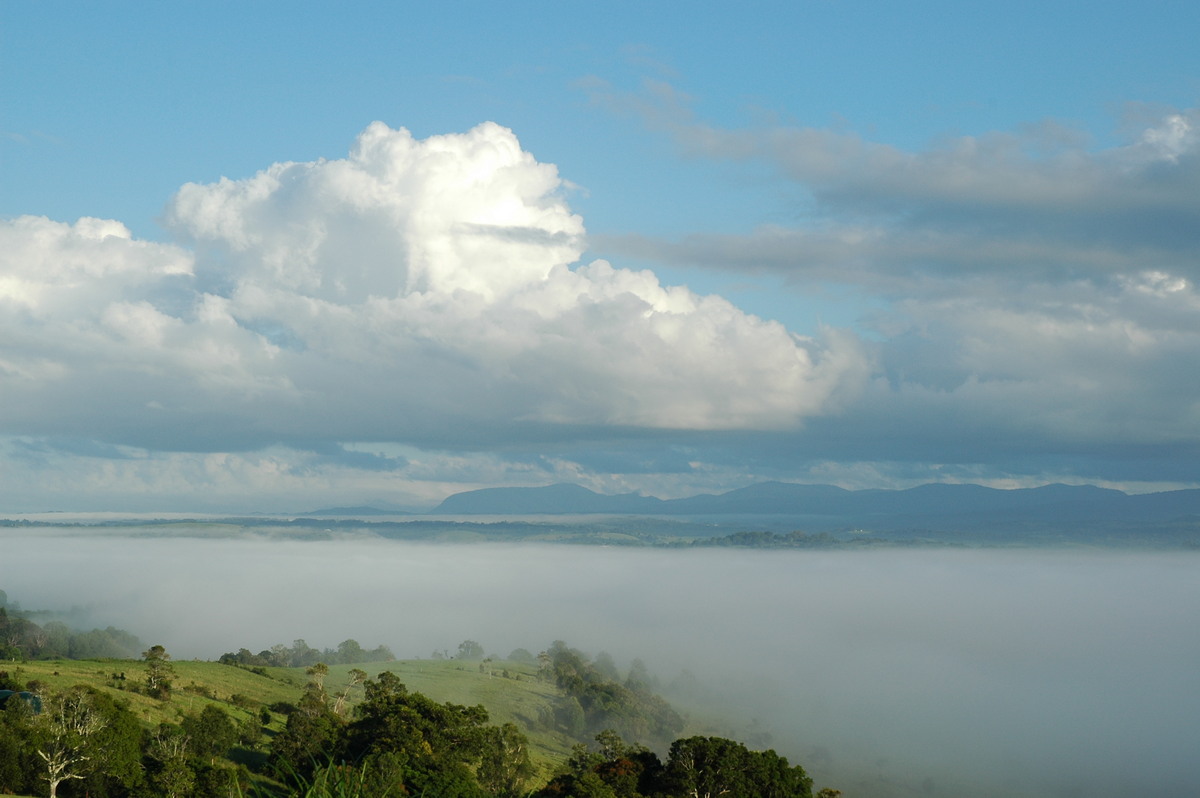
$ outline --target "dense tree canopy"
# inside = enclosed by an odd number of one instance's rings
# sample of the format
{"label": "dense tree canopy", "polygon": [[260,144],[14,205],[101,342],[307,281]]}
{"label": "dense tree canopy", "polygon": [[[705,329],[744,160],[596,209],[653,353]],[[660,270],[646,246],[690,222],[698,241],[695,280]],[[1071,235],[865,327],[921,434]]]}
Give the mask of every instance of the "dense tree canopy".
{"label": "dense tree canopy", "polygon": [[[143,645],[137,637],[123,630],[112,627],[82,631],[73,630],[60,621],[48,620],[41,623],[35,622],[31,614],[11,606],[0,606],[0,659],[37,659],[41,660],[62,658],[77,659],[127,658],[135,656]],[[38,613],[39,618],[46,613]]]}
{"label": "dense tree canopy", "polygon": [[648,676],[642,674],[621,684],[610,657],[598,668],[583,652],[570,648],[561,641],[555,641],[540,660],[542,675],[556,684],[566,695],[559,707],[558,720],[560,727],[573,736],[613,729],[624,736],[662,745],[669,743],[683,728],[683,719],[668,703],[648,689]]}
{"label": "dense tree canopy", "polygon": [[604,732],[596,736],[597,748],[577,746],[565,771],[536,793],[537,798],[716,798],[810,798],[812,781],[801,767],[792,765],[773,751],[750,751],[740,742],[716,737],[693,737],[676,740],[671,746],[667,761],[663,763],[655,753],[641,746],[627,744],[614,732]]}

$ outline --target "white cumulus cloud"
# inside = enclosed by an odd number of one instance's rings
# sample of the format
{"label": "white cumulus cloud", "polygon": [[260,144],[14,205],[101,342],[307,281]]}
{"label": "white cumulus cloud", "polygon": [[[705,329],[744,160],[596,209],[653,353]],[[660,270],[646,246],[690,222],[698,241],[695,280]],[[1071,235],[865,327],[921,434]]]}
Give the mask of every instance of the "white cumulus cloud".
{"label": "white cumulus cloud", "polygon": [[199,242],[222,248],[239,282],[264,283],[308,296],[344,303],[429,291],[447,294],[460,289],[491,298],[544,279],[551,268],[574,262],[582,252],[583,222],[570,211],[560,192],[562,183],[553,165],[538,163],[509,130],[488,122],[466,133],[435,136],[418,142],[409,132],[374,122],[358,138],[348,158],[304,163],[277,163],[246,180],[224,180],[212,185],[185,184],[168,207],[167,223]]}
{"label": "white cumulus cloud", "polygon": [[247,451],[278,443],[382,441],[458,442],[481,431],[501,440],[512,426],[544,428],[552,438],[595,427],[710,430],[792,428],[807,416],[826,412],[864,377],[865,358],[852,338],[831,334],[822,340],[796,337],[781,325],[748,315],[724,299],[662,285],[652,273],[578,262],[586,244],[583,221],[569,209],[557,169],[525,152],[512,132],[489,122],[464,133],[418,139],[377,122],[364,130],[345,159],[273,164],[249,178],[183,186],[167,206],[166,224],[184,246],[134,240],[120,222],[83,219],[73,225],[27,217],[0,224],[0,299],[10,310],[0,322],[0,387],[9,399],[0,434],[84,437],[166,451]]}

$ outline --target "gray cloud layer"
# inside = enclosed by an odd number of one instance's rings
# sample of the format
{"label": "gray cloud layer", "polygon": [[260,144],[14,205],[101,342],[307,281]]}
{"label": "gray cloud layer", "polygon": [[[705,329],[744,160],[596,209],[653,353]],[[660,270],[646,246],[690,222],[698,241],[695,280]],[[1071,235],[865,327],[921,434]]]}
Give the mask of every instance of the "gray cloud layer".
{"label": "gray cloud layer", "polygon": [[[873,376],[845,415],[815,421],[866,461],[921,459],[964,465],[1008,459],[1016,472],[1034,473],[1045,454],[1084,455],[1074,473],[1102,479],[1113,459],[1126,458],[1130,469],[1177,479],[1200,450],[1200,271],[1200,110],[1171,111],[1130,123],[1126,144],[1104,149],[1091,146],[1084,136],[1049,122],[1022,131],[950,139],[923,151],[906,151],[849,133],[787,125],[733,130],[715,128],[698,121],[684,100],[670,86],[656,85],[640,96],[598,95],[606,103],[636,110],[655,127],[673,135],[682,153],[692,157],[766,164],[809,198],[805,216],[792,225],[772,225],[741,233],[697,233],[669,242],[634,233],[597,242],[602,251],[666,263],[741,274],[781,276],[801,295],[841,284],[875,301],[877,308],[863,313],[858,325],[872,340]],[[932,441],[957,441],[978,452],[973,456],[939,446],[919,455]],[[797,447],[819,442],[807,435],[796,438]]]}

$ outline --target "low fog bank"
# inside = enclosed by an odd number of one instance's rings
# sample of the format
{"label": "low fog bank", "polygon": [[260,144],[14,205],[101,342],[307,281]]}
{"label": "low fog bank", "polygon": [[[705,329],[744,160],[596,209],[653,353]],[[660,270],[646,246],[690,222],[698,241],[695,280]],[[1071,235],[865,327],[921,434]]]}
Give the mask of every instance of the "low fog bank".
{"label": "low fog bank", "polygon": [[212,659],[243,646],[254,651],[300,638],[321,649],[353,637],[365,647],[387,644],[400,658],[423,657],[472,637],[498,656],[520,646],[536,652],[558,638],[591,654],[606,650],[623,666],[638,656],[668,685],[683,668],[698,677],[692,707],[737,707],[731,728],[770,732],[770,745],[810,770],[819,785],[838,786],[849,796],[1115,796],[1200,794],[1200,715],[1199,554],[1021,551],[683,551],[569,546],[412,544],[383,541],[298,541],[127,538],[40,529],[4,531],[0,586],[26,609],[80,609],[88,624],[121,626],[179,657]]}

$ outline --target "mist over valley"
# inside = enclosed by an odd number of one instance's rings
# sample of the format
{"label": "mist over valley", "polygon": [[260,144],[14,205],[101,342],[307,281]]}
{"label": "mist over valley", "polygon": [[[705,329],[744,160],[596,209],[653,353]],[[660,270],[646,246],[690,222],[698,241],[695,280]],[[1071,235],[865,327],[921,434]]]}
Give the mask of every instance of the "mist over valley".
{"label": "mist over valley", "polygon": [[480,543],[464,545],[392,541],[340,535],[324,540],[280,540],[262,536],[158,537],[141,528],[4,528],[4,588],[25,606],[65,611],[76,623],[122,626],[180,658],[210,659],[243,646],[255,650],[299,638],[320,649],[348,639],[390,647],[400,659],[426,658],[470,637],[501,658],[518,646],[536,652],[558,639],[592,653],[609,652],[624,669],[634,657],[644,660],[673,704],[713,724],[712,733],[757,737],[806,768],[819,785],[834,785],[855,796],[972,795],[976,796],[1186,794],[1200,784],[1195,718],[1200,710],[1197,622],[1200,554],[1089,550],[763,551]]}

